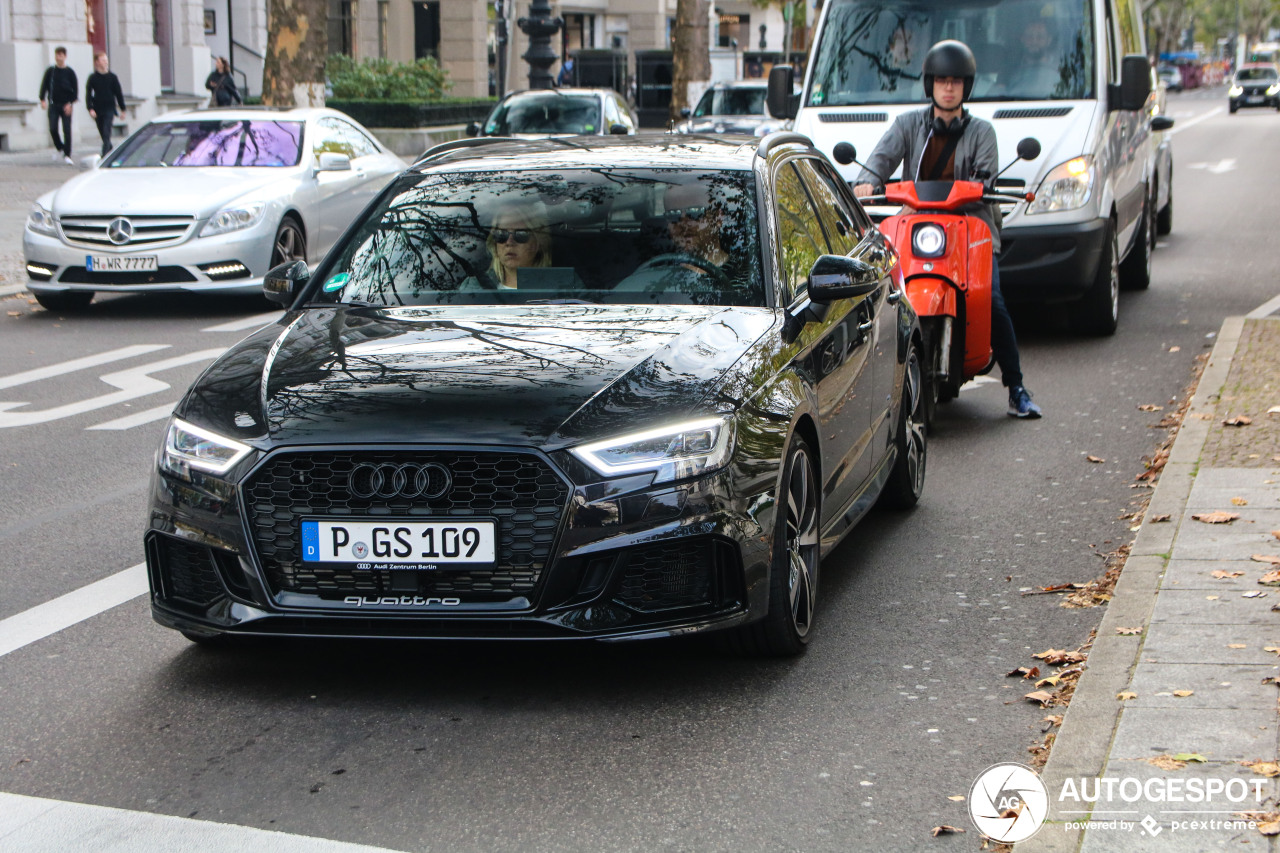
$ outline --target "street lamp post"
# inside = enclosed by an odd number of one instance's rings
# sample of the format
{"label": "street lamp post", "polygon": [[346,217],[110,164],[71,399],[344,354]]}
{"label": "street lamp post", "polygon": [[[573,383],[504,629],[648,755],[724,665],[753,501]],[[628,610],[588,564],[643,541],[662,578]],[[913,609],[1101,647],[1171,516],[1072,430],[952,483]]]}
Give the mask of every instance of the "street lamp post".
{"label": "street lamp post", "polygon": [[563,20],[558,17],[552,18],[549,0],[533,0],[530,9],[530,16],[519,18],[517,25],[529,37],[530,45],[523,57],[530,64],[529,79],[529,88],[534,89],[549,89],[553,87],[553,80],[549,67],[560,57],[551,49],[551,38],[563,27]]}

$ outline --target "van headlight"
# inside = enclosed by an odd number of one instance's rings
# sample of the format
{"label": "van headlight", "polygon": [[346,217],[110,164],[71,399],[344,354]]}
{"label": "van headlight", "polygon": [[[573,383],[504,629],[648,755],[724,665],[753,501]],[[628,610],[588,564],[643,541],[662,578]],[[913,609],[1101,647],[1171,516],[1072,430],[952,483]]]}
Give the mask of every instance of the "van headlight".
{"label": "van headlight", "polygon": [[1088,202],[1095,179],[1091,156],[1085,155],[1063,163],[1051,170],[1037,189],[1034,200],[1027,208],[1027,214],[1067,211],[1080,208]]}
{"label": "van headlight", "polygon": [[1238,97],[1243,94],[1243,87],[1233,84],[1229,89],[1229,97],[1233,98]]}
{"label": "van headlight", "polygon": [[254,202],[254,203],[230,205],[217,212],[214,216],[210,218],[200,232],[200,237],[208,237],[249,228],[257,224],[263,219],[266,209],[266,202]]}
{"label": "van headlight", "polygon": [[572,448],[571,453],[603,477],[612,477],[648,471],[655,472],[654,483],[704,475],[723,467],[731,456],[733,424],[728,416],[705,418],[625,435]]}
{"label": "van headlight", "polygon": [[56,224],[53,214],[38,203],[32,206],[28,216],[27,225],[34,232],[56,236]]}
{"label": "van headlight", "polygon": [[160,459],[160,467],[165,471],[183,480],[190,481],[192,469],[221,477],[253,450],[250,446],[207,430],[174,417],[169,425]]}
{"label": "van headlight", "polygon": [[1272,84],[1266,91],[1267,96],[1274,96],[1280,93],[1280,82],[1276,82],[1278,83]]}

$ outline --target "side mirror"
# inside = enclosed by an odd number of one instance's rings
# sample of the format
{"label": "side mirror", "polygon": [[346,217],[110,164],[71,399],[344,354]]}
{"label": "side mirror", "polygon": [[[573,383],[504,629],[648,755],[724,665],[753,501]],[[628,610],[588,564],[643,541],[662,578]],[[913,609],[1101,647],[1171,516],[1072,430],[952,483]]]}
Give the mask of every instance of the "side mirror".
{"label": "side mirror", "polygon": [[1109,109],[1114,110],[1134,111],[1143,109],[1151,92],[1150,65],[1148,58],[1140,54],[1131,54],[1124,57],[1122,61],[1120,85],[1109,87]]}
{"label": "side mirror", "polygon": [[465,131],[468,137],[475,137],[480,135],[481,127],[478,122],[472,121],[466,127]]}
{"label": "side mirror", "polygon": [[344,154],[333,152],[323,152],[318,156],[317,172],[344,171],[351,171],[351,166],[350,157]]}
{"label": "side mirror", "polygon": [[629,129],[625,124],[615,122],[610,125],[609,131],[610,135],[626,135],[629,133]]}
{"label": "side mirror", "polygon": [[287,308],[301,291],[310,278],[310,272],[304,260],[298,260],[278,265],[267,272],[263,280],[263,294],[266,299]]}
{"label": "side mirror", "polygon": [[799,101],[799,95],[793,95],[795,77],[794,68],[789,65],[776,65],[770,70],[766,100],[768,112],[772,117],[782,119],[794,119],[798,113]]}
{"label": "side mirror", "polygon": [[680,111],[680,118],[687,119],[691,117],[692,113],[691,109],[687,107],[683,107]]}
{"label": "side mirror", "polygon": [[1170,130],[1174,125],[1174,119],[1163,115],[1159,115],[1152,118],[1151,128],[1153,132],[1158,132]]}
{"label": "side mirror", "polygon": [[95,154],[87,157],[81,158],[79,162],[79,169],[82,171],[88,171],[97,167],[102,160],[100,155]]}
{"label": "side mirror", "polygon": [[860,297],[875,291],[880,286],[882,275],[876,267],[856,258],[833,255],[822,255],[815,262],[809,273],[809,297],[812,302],[823,304],[839,299]]}
{"label": "side mirror", "polygon": [[835,161],[841,165],[850,165],[856,161],[856,148],[850,143],[846,141],[835,144],[832,154]]}
{"label": "side mirror", "polygon": [[1032,161],[1039,157],[1042,150],[1041,143],[1035,137],[1025,137],[1018,144],[1016,150],[1018,157],[1022,160]]}

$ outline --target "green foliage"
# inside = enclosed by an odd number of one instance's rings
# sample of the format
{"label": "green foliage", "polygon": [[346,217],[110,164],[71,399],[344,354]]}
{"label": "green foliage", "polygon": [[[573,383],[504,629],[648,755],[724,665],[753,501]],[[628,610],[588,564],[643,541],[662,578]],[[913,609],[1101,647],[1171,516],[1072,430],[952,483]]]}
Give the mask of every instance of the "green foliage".
{"label": "green foliage", "polygon": [[329,56],[326,72],[335,99],[433,102],[442,100],[446,91],[452,87],[448,74],[434,58],[424,58],[412,63],[398,63],[387,59],[369,58],[359,61],[344,55]]}

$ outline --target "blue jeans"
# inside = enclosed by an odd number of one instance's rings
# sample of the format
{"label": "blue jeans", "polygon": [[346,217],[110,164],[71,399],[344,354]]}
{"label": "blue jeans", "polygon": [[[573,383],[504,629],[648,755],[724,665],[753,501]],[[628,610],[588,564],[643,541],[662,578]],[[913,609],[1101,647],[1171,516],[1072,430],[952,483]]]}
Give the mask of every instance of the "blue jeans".
{"label": "blue jeans", "polygon": [[995,359],[1001,370],[1003,386],[1010,388],[1023,384],[1019,354],[1014,327],[1001,291],[998,264],[993,257],[992,274],[992,314],[991,341]]}

